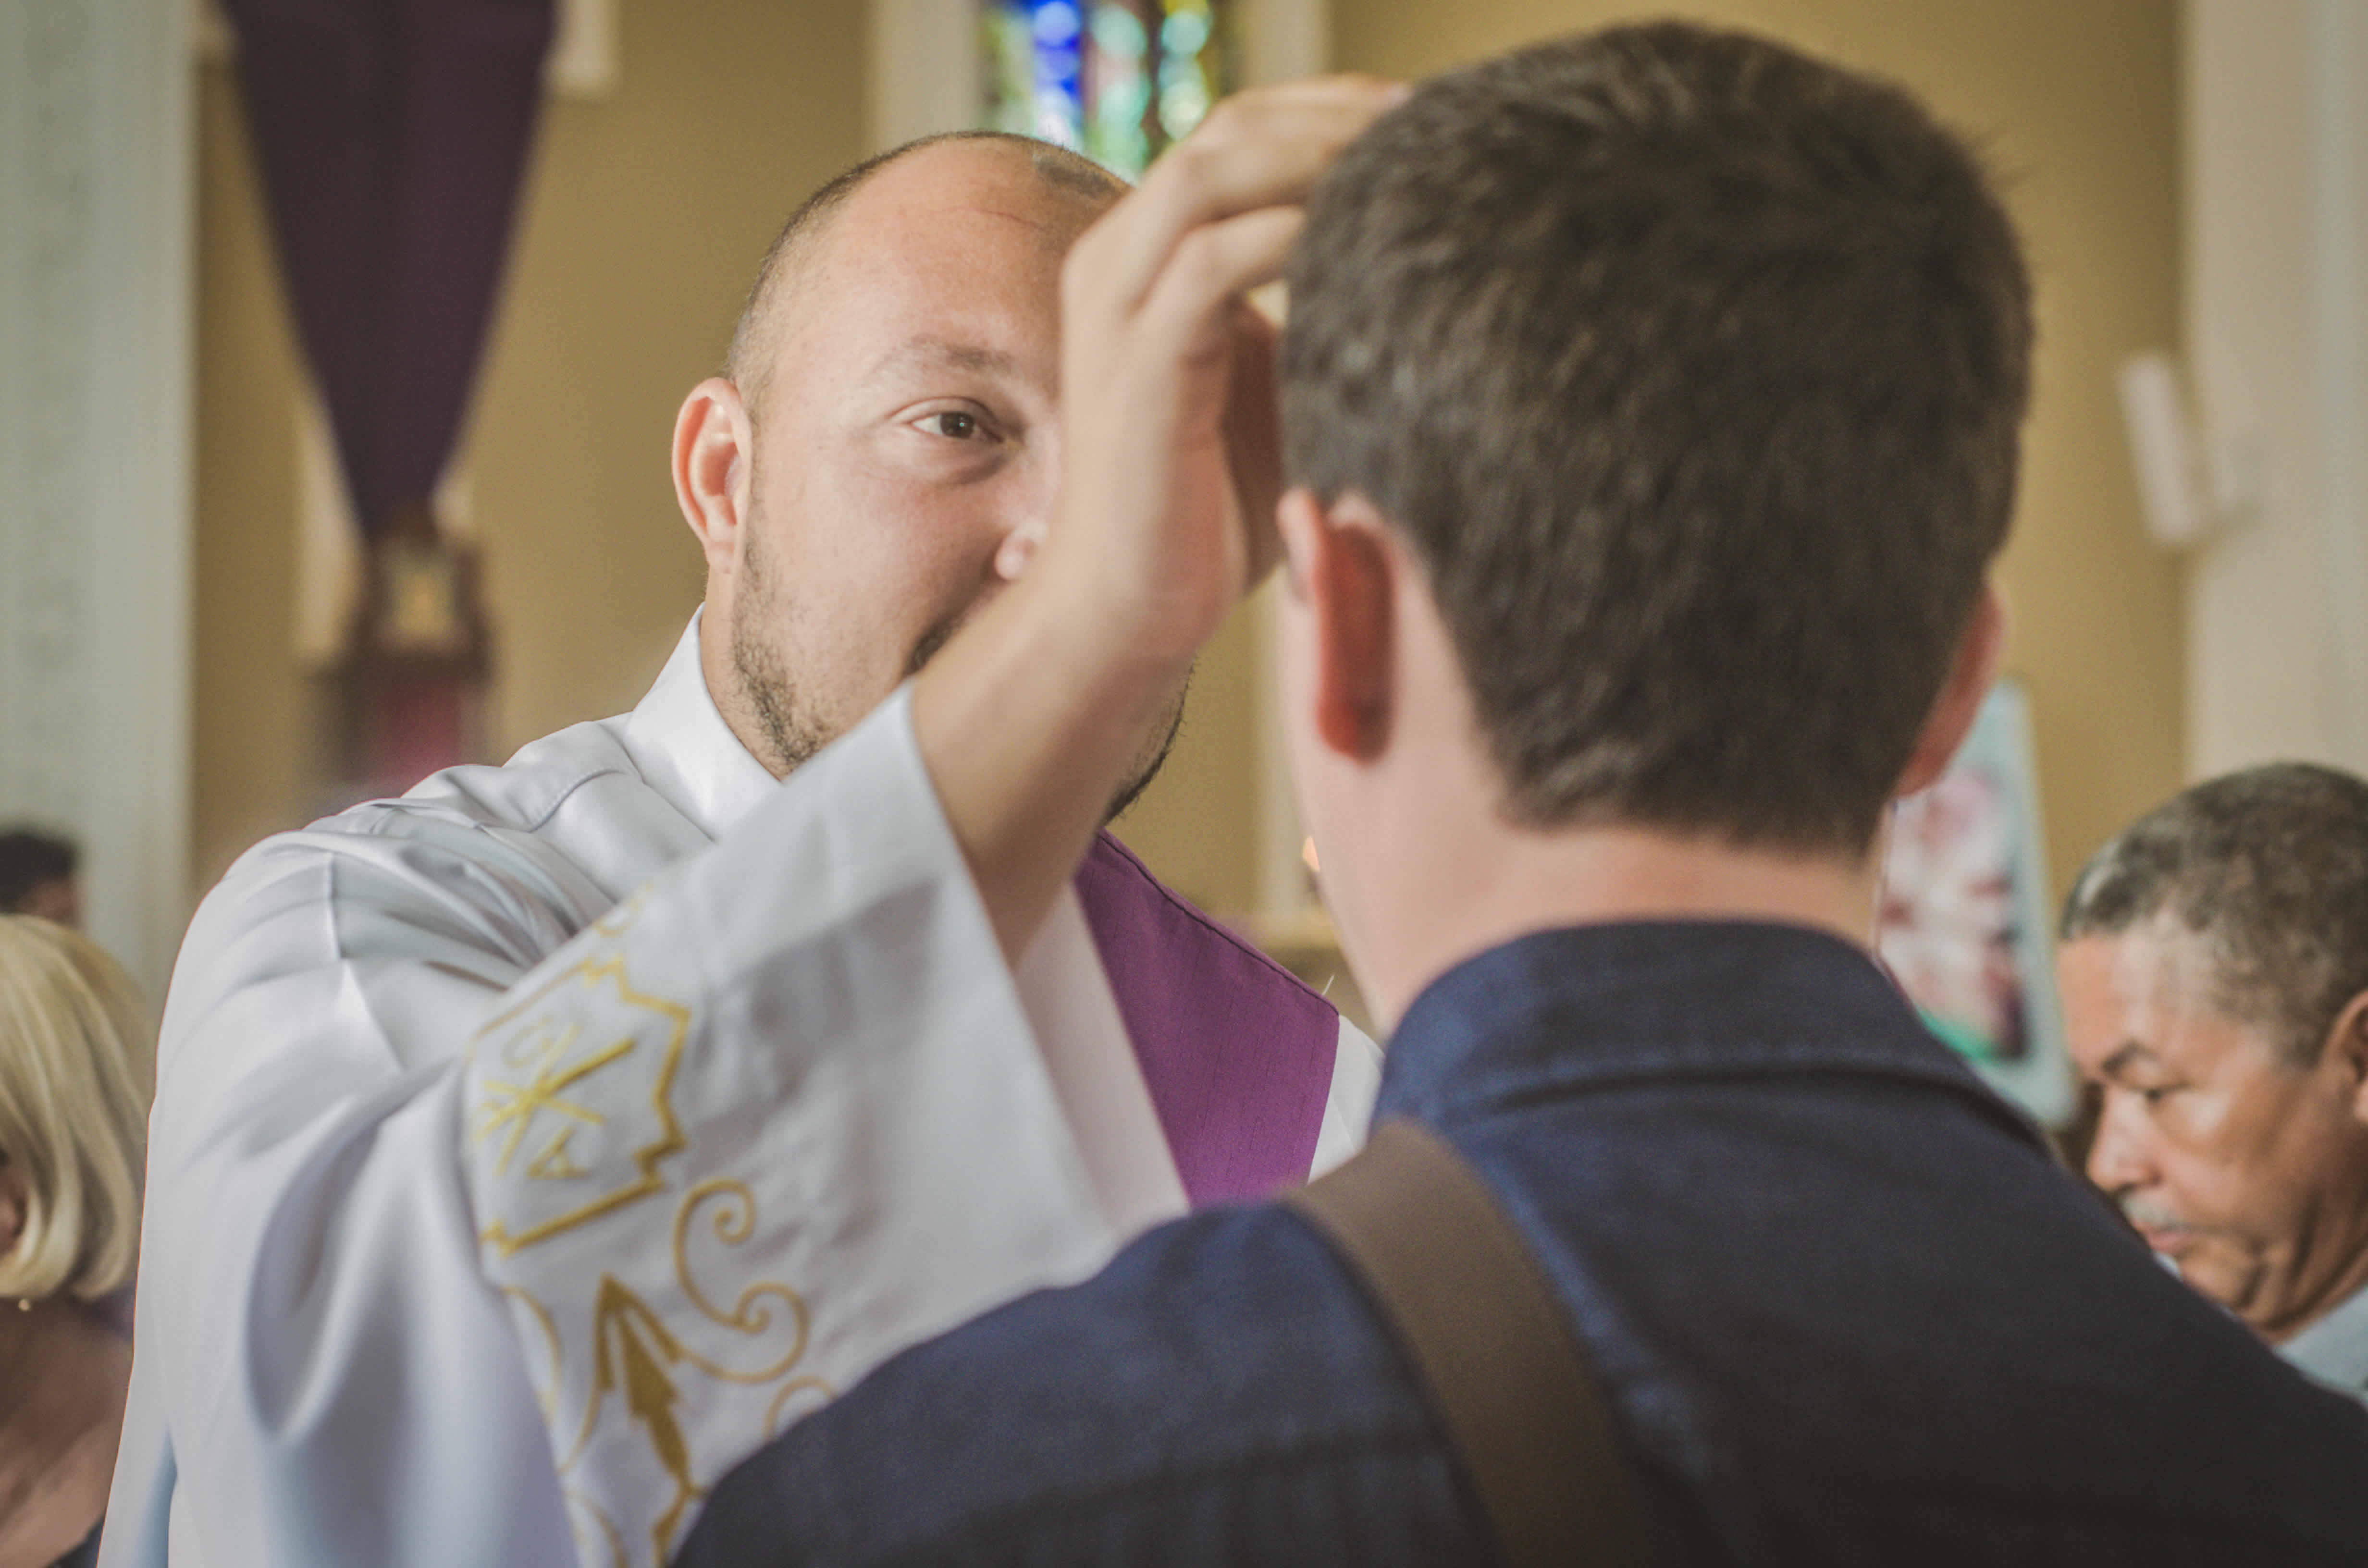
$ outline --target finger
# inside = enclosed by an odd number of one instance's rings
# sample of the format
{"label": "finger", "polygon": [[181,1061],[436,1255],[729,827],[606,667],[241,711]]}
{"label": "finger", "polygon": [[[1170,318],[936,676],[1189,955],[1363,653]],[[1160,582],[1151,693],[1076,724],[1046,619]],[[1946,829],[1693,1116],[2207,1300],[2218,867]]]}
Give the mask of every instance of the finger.
{"label": "finger", "polygon": [[1134,240],[1138,256],[1151,264],[1123,296],[1130,304],[1145,293],[1160,259],[1187,232],[1204,223],[1266,207],[1296,204],[1342,151],[1395,100],[1394,88],[1377,82],[1328,80],[1239,97],[1224,102],[1198,131],[1152,168],[1132,222],[1121,226],[1121,236]]}
{"label": "finger", "polygon": [[1301,208],[1290,206],[1267,208],[1198,226],[1178,242],[1137,312],[1128,356],[1139,367],[1161,366],[1191,357],[1230,352],[1236,302],[1247,291],[1279,277],[1305,220]]}
{"label": "finger", "polygon": [[[1362,74],[1338,74],[1242,90],[1220,100],[1190,134],[1153,164],[1151,171],[1127,190],[1127,197],[1137,195],[1145,183],[1172,181],[1176,176],[1158,172],[1180,161],[1178,156],[1186,147],[1206,150],[1213,144],[1255,135],[1289,131],[1291,117],[1320,119],[1344,113],[1369,120],[1378,111],[1403,100],[1412,89],[1406,84]],[[1088,233],[1113,227],[1107,217]],[[1139,204],[1121,200],[1118,209]]]}
{"label": "finger", "polygon": [[1401,95],[1394,85],[1362,78],[1331,78],[1226,98],[1196,132],[1156,163],[1140,187],[1118,205],[1076,248],[1064,285],[1079,304],[1097,312],[1127,312],[1140,307],[1183,238],[1203,225],[1264,208],[1292,205],[1300,201],[1343,149]]}
{"label": "finger", "polygon": [[1320,74],[1241,90],[1220,101],[1254,108],[1269,105],[1326,102],[1361,103],[1378,95],[1391,104],[1403,100],[1412,91],[1409,84],[1369,74],[1342,72]]}
{"label": "finger", "polygon": [[1279,339],[1275,328],[1255,308],[1243,304],[1234,307],[1232,367],[1224,415],[1225,445],[1246,535],[1247,585],[1256,585],[1279,557],[1281,545],[1275,517],[1282,488],[1277,354]]}

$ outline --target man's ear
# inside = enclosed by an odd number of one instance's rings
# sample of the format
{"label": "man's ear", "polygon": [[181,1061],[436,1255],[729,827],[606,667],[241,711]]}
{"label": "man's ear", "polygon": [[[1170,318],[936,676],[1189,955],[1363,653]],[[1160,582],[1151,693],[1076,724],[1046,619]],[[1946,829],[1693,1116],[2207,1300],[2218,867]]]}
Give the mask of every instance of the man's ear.
{"label": "man's ear", "polygon": [[2340,1087],[2348,1096],[2354,1119],[2368,1125],[2368,990],[2353,996],[2341,1011],[2322,1045],[2321,1068],[2337,1074]]}
{"label": "man's ear", "polygon": [[1999,671],[2005,639],[2005,612],[1995,585],[1986,580],[1966,627],[1959,641],[1941,689],[1930,709],[1911,756],[1894,790],[1895,798],[1916,793],[1938,779],[1964,741]]}
{"label": "man's ear", "polygon": [[1394,682],[1394,563],[1380,515],[1360,496],[1347,495],[1327,506],[1304,487],[1285,494],[1277,510],[1286,561],[1286,591],[1306,607],[1313,646],[1311,690],[1315,732],[1326,746],[1352,761],[1369,761],[1384,748],[1391,729]]}
{"label": "man's ear", "polygon": [[728,379],[710,378],[692,389],[678,413],[672,448],[672,473],[678,502],[686,520],[701,545],[712,572],[728,574],[736,562],[740,545],[740,528],[747,514],[752,474],[753,423],[739,390]]}

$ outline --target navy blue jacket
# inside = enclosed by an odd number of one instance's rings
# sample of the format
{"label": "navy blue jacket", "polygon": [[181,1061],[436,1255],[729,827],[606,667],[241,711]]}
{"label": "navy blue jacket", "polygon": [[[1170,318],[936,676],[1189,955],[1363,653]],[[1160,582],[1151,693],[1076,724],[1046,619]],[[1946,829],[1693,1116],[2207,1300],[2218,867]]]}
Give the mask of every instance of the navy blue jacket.
{"label": "navy blue jacket", "polygon": [[[1617,1403],[1652,1514],[1678,1562],[1714,1564],[2368,1564],[2368,1409],[2306,1383],[2239,1325],[2178,1283],[1919,1023],[1868,959],[1839,940],[1794,927],[1669,923],[1544,932],[1495,949],[1440,978],[1406,1015],[1391,1048],[1377,1115],[1411,1117],[1442,1132],[1487,1180],[1542,1260]],[[899,1358],[739,1468],[717,1489],[678,1563],[1401,1564],[1488,1561],[1482,1525],[1401,1357],[1351,1277],[1297,1217],[1269,1205],[1208,1211],[1149,1233],[1084,1286],[1034,1295]]]}

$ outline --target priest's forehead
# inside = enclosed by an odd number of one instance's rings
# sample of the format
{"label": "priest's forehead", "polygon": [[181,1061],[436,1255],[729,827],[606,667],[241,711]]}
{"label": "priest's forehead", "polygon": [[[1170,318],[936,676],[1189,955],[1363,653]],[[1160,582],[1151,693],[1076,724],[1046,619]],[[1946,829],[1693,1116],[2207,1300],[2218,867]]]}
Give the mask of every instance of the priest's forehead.
{"label": "priest's forehead", "polygon": [[759,400],[784,320],[791,313],[838,219],[861,193],[878,182],[945,178],[958,160],[977,166],[983,160],[1026,169],[1051,200],[1096,216],[1125,192],[1128,185],[1089,159],[1062,147],[1003,131],[976,131],[946,133],[912,142],[859,164],[817,189],[792,214],[767,251],[732,338],[725,370],[753,410]]}

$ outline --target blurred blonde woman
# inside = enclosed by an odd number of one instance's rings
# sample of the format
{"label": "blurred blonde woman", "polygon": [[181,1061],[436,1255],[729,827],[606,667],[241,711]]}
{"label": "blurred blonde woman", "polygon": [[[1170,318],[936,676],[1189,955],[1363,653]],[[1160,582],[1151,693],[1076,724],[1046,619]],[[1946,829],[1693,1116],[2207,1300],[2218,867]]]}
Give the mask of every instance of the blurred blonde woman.
{"label": "blurred blonde woman", "polygon": [[146,1119],[154,1084],[154,1030],[142,1003],[119,965],[84,937],[41,918],[0,915],[0,1568],[40,1568],[92,1562],[121,1426],[131,1352],[118,1296],[130,1283],[136,1256]]}

